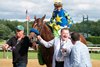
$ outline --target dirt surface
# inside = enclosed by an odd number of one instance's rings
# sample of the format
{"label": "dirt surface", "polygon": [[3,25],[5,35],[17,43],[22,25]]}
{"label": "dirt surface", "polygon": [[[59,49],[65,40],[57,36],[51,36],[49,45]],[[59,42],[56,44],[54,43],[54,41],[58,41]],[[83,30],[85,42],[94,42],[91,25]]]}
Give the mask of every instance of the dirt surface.
{"label": "dirt surface", "polygon": [[[10,59],[0,59],[0,67],[12,67],[12,60]],[[29,59],[28,66],[26,67],[47,67],[45,65],[41,66],[41,64],[40,66],[37,59]],[[93,67],[100,67],[100,60],[92,60],[92,63]]]}

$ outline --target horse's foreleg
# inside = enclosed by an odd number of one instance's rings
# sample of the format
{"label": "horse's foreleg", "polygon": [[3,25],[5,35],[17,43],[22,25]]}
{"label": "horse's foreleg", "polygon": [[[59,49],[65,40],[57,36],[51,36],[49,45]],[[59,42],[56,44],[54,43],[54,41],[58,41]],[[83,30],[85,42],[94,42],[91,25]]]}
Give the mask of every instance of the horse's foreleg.
{"label": "horse's foreleg", "polygon": [[46,67],[52,67],[52,64],[47,64]]}
{"label": "horse's foreleg", "polygon": [[34,43],[33,41],[32,46],[32,48],[36,50],[38,50],[38,46],[35,41]]}

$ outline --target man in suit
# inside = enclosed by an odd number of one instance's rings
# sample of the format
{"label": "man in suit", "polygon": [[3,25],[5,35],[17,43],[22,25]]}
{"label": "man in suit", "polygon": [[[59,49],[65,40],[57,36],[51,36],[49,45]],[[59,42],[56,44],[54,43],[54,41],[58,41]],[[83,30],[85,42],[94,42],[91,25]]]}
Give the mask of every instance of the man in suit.
{"label": "man in suit", "polygon": [[80,34],[75,32],[74,31],[71,35],[72,42],[74,46],[72,47],[71,54],[70,59],[71,57],[71,67],[92,67],[90,59],[89,51],[86,45],[81,42],[80,39]]}
{"label": "man in suit", "polygon": [[[56,37],[52,40],[48,42],[47,42],[40,37],[42,36],[39,36],[37,37],[42,44],[46,47],[48,48],[52,46],[54,46],[54,51],[53,58],[52,67],[69,67],[70,63],[69,56],[71,51],[72,45],[73,47],[71,40],[69,38],[69,30],[67,28],[63,28],[62,30],[61,28],[61,35],[62,36]],[[63,50],[63,48],[65,49],[67,50]],[[64,62],[67,61],[67,63]],[[67,47],[67,48],[66,49],[66,47]]]}

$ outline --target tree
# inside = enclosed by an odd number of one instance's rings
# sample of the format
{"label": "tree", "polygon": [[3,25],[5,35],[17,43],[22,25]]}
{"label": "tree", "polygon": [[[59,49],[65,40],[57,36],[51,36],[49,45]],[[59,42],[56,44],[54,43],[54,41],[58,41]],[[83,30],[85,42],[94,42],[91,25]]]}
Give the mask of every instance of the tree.
{"label": "tree", "polygon": [[0,34],[2,39],[8,39],[10,37],[12,32],[10,28],[3,24],[0,24]]}
{"label": "tree", "polygon": [[93,21],[88,21],[87,23],[87,21],[79,23],[74,24],[70,29],[72,30],[70,31],[74,31],[82,33],[86,33],[88,37],[88,34],[91,34],[93,36],[100,36],[100,27],[99,29],[100,24],[100,20],[99,20],[95,22]]}

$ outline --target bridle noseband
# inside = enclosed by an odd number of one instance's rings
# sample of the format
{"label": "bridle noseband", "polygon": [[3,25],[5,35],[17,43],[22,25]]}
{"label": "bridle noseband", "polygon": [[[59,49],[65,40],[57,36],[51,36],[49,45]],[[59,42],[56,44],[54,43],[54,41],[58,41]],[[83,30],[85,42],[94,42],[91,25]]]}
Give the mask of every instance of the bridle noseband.
{"label": "bridle noseband", "polygon": [[[40,34],[40,36],[43,28],[44,23],[41,25],[37,25],[39,24],[36,22],[34,22],[38,24],[35,25],[38,27]],[[42,22],[41,21],[41,23],[42,23]]]}

